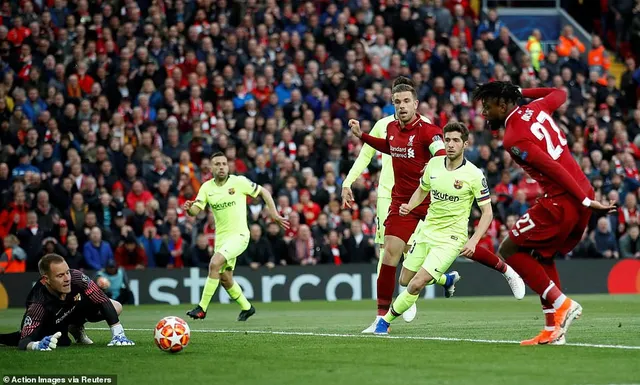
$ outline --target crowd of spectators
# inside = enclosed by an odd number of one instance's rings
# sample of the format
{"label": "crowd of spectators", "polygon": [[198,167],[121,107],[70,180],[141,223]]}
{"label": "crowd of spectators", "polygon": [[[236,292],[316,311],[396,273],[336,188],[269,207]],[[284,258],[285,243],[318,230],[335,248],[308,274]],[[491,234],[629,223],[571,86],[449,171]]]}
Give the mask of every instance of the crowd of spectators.
{"label": "crowd of spectators", "polygon": [[[220,149],[229,159],[231,173],[243,174],[272,191],[280,212],[290,218],[291,229],[284,232],[267,220],[262,200],[249,200],[251,244],[238,263],[256,268],[290,264],[375,263],[375,188],[380,165],[379,156],[353,186],[357,205],[351,210],[341,208],[341,184],[362,144],[347,131],[346,120],[357,117],[366,131],[380,118],[393,112],[389,84],[401,74],[414,80],[420,101],[419,112],[441,126],[454,119],[466,123],[472,132],[466,157],[484,170],[493,192],[496,218],[482,245],[494,250],[508,229],[541,193],[540,186],[517,167],[488,128],[470,94],[478,83],[506,78],[525,87],[565,87],[569,102],[557,111],[556,120],[566,135],[573,155],[596,186],[598,198],[620,201],[620,215],[595,219],[573,257],[623,258],[640,256],[638,194],[640,175],[635,163],[640,156],[640,115],[636,93],[639,78],[634,57],[627,58],[620,88],[604,63],[593,65],[575,42],[570,27],[563,32],[569,51],[531,54],[517,46],[494,10],[482,19],[465,0],[423,0],[277,1],[181,0],[26,0],[17,2],[3,1],[0,10],[0,237],[3,243],[0,271],[35,271],[40,255],[54,251],[66,257],[71,267],[98,270],[112,263],[125,268],[207,266],[215,241],[215,225],[211,212],[192,219],[181,208],[183,201],[194,198],[201,184],[212,177],[209,156]],[[593,36],[593,49],[599,49],[598,36]]]}

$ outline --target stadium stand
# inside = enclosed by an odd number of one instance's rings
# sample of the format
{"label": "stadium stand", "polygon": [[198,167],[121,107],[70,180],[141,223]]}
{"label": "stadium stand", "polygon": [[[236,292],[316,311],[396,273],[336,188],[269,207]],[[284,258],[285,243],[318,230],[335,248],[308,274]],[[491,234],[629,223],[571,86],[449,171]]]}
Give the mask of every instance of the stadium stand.
{"label": "stadium stand", "polygon": [[[604,15],[577,22],[560,15],[587,10],[589,1],[558,1],[531,24],[522,24],[518,12],[536,2],[510,0],[495,12],[477,1],[451,0],[246,1],[130,0],[29,0],[17,2],[3,1],[0,10],[0,237],[4,240],[0,271],[34,271],[39,257],[52,249],[65,256],[71,267],[99,270],[113,259],[126,268],[205,266],[216,238],[211,214],[193,220],[180,208],[212,174],[208,156],[221,149],[230,160],[231,172],[242,174],[272,190],[280,211],[291,219],[292,228],[284,234],[267,222],[262,201],[251,201],[252,244],[239,263],[255,267],[307,263],[371,263],[375,254],[362,250],[373,247],[376,179],[381,165],[376,159],[353,186],[357,204],[352,211],[340,207],[341,183],[362,144],[348,132],[347,119],[360,118],[365,129],[392,111],[389,85],[401,74],[413,78],[421,101],[419,111],[441,126],[452,120],[465,122],[473,133],[467,157],[487,173],[497,214],[483,245],[494,251],[508,229],[541,192],[537,183],[519,170],[486,127],[478,106],[470,102],[474,86],[488,81],[508,79],[524,87],[550,86],[566,88],[570,98],[554,117],[567,136],[572,154],[596,187],[598,199],[617,199],[621,206],[618,217],[594,218],[584,240],[568,258],[620,258],[640,255],[637,239],[640,143],[640,112],[637,98],[640,70],[635,69],[640,45],[640,6],[630,1],[600,0]],[[541,36],[530,39],[536,27]]]}

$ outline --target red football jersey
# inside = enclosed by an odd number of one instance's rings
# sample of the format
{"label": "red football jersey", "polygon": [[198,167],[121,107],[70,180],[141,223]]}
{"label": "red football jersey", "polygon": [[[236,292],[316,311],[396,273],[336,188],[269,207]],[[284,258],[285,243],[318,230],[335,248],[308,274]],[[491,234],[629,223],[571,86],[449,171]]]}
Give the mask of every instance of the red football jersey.
{"label": "red football jersey", "polygon": [[553,112],[565,102],[567,93],[562,90],[549,88],[527,89],[522,91],[523,96],[531,99],[540,98],[524,106],[517,107],[507,118],[505,124],[506,128],[503,145],[517,163],[534,179],[538,181],[545,193],[550,197],[568,193],[580,202],[587,198],[593,198],[594,192],[588,179],[572,156],[567,146],[567,140],[561,129],[557,126],[552,117]]}
{"label": "red football jersey", "polygon": [[[386,129],[386,138],[375,138],[363,132],[362,138],[364,142],[381,152],[391,155],[394,175],[394,185],[392,191],[392,202],[408,203],[411,197],[418,187],[424,166],[428,163],[432,156],[446,155],[444,148],[442,129],[435,125],[426,122],[416,113],[416,119],[404,127],[400,127],[400,120],[395,120],[389,123]],[[430,201],[429,197],[416,209],[422,209],[425,213]]]}

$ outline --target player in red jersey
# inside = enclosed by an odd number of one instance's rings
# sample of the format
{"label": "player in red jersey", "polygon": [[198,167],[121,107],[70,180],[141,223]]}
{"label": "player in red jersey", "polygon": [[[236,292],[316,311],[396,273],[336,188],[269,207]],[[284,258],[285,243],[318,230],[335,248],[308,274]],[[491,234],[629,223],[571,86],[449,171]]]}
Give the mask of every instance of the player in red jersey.
{"label": "player in red jersey", "polygon": [[[441,128],[424,121],[416,111],[418,104],[417,95],[414,88],[406,84],[400,84],[392,89],[392,98],[398,118],[388,124],[386,138],[377,138],[361,132],[359,124],[355,119],[348,122],[353,134],[377,150],[391,155],[394,174],[394,185],[392,191],[392,200],[385,224],[385,234],[383,260],[377,281],[378,316],[372,325],[374,329],[379,318],[385,315],[390,307],[395,286],[396,267],[403,253],[409,250],[407,244],[420,221],[426,216],[430,200],[429,196],[407,216],[400,216],[399,209],[402,204],[408,202],[418,187],[424,167],[432,157],[446,155]],[[516,296],[522,298],[518,292],[524,297],[524,286],[515,272],[491,252],[483,248],[477,248],[473,259],[504,274]],[[400,282],[406,286],[415,273],[403,267]],[[437,282],[446,287],[455,283],[447,281],[447,275],[442,275],[443,282]]]}
{"label": "player in red jersey", "polygon": [[[615,209],[614,202],[604,205],[594,199],[594,189],[569,151],[566,138],[550,115],[566,101],[566,92],[559,89],[546,88],[521,90],[510,82],[493,82],[479,86],[474,93],[474,101],[480,100],[483,105],[483,114],[493,129],[506,126],[503,145],[517,163],[533,178],[541,184],[545,194],[515,224],[499,248],[498,254],[521,275],[527,285],[540,296],[545,317],[545,328],[538,336],[522,342],[523,345],[551,344],[564,344],[567,330],[571,323],[582,314],[582,306],[562,293],[558,274],[553,257],[558,253],[566,254],[578,244],[589,221],[592,211],[606,213]],[[524,106],[517,106],[522,97],[536,100]]]}

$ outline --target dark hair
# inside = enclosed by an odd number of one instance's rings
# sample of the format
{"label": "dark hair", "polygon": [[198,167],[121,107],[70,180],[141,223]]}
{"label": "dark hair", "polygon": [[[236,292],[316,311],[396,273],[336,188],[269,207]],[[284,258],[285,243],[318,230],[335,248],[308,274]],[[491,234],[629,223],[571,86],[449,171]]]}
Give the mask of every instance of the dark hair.
{"label": "dark hair", "polygon": [[506,103],[510,103],[517,104],[522,97],[522,94],[519,88],[515,85],[509,82],[503,81],[495,81],[477,86],[473,93],[473,101],[493,99],[497,101],[501,99]]}
{"label": "dark hair", "polygon": [[443,129],[443,131],[445,135],[449,132],[459,132],[463,141],[467,141],[469,136],[469,131],[465,124],[458,122],[449,122]]}
{"label": "dark hair", "polygon": [[212,160],[217,157],[226,157],[225,153],[221,152],[223,151],[218,151],[214,153],[213,153],[210,158]]}
{"label": "dark hair", "polygon": [[415,86],[414,82],[410,79],[406,77],[402,76],[398,76],[393,82],[392,85],[392,89],[401,84],[408,85],[408,86],[415,87]]}
{"label": "dark hair", "polygon": [[41,276],[47,275],[50,271],[50,266],[53,264],[65,263],[65,259],[61,256],[57,254],[48,254],[42,257],[38,263],[38,269]]}
{"label": "dark hair", "polygon": [[407,84],[402,83],[397,85],[392,88],[392,95],[393,95],[400,92],[411,92],[412,95],[414,99],[417,99],[417,93],[415,89],[411,86]]}

